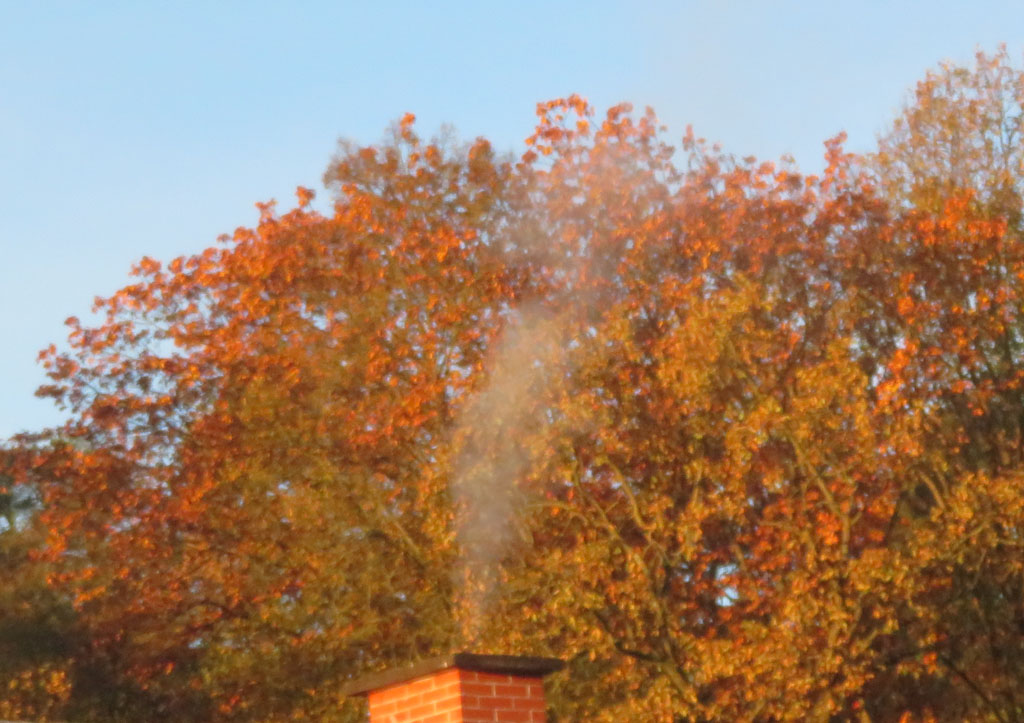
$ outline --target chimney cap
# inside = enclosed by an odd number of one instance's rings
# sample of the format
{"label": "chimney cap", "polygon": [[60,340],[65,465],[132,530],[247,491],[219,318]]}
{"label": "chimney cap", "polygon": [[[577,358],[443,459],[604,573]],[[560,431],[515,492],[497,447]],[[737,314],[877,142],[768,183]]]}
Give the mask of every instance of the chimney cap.
{"label": "chimney cap", "polygon": [[556,658],[529,656],[490,655],[459,652],[420,661],[408,666],[367,674],[348,683],[342,690],[343,694],[349,696],[359,695],[452,668],[480,672],[537,678],[562,669],[565,663]]}

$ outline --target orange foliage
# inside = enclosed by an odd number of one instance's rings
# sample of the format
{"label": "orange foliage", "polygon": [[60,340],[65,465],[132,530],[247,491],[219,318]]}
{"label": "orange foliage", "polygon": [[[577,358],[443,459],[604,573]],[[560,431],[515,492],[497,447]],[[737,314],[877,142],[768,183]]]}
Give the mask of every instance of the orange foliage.
{"label": "orange foliage", "polygon": [[482,139],[463,150],[421,141],[408,114],[380,147],[344,147],[326,175],[337,201],[326,217],[311,210],[312,192],[300,188],[298,207],[282,215],[264,204],[259,224],[194,257],[137,264],[137,283],[96,304],[104,321],[93,328],[70,318],[70,349],[42,355],[54,383],[43,390],[72,414],[36,465],[55,583],[70,594],[94,654],[132,682],[152,714],[179,720],[281,720],[359,715],[339,699],[340,686],[355,674],[460,646],[557,655],[569,659],[569,671],[552,679],[552,713],[564,720],[856,720],[1011,719],[1021,714],[1024,504],[1020,501],[1022,438],[1021,358],[1024,258],[1009,193],[897,181],[885,158],[868,167],[830,140],[823,175],[804,177],[790,166],[731,159],[687,133],[680,164],[653,114],[615,106],[598,122],[585,100],[575,96],[539,105],[539,123],[519,163],[497,157]]}

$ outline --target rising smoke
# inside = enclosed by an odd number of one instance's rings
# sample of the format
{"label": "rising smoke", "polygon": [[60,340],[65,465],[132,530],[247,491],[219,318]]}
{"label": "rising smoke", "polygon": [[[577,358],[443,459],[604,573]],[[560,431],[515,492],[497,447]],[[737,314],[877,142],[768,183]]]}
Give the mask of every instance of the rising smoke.
{"label": "rising smoke", "polygon": [[535,432],[549,428],[546,402],[558,393],[566,378],[566,325],[564,315],[548,313],[536,306],[516,310],[497,344],[490,363],[488,383],[467,406],[459,420],[457,438],[460,444],[453,475],[453,496],[459,510],[458,539],[463,556],[456,583],[463,644],[470,645],[478,641],[483,620],[499,581],[499,562],[514,547],[519,536],[515,524],[524,503],[523,485],[530,473],[533,462],[548,440]]}

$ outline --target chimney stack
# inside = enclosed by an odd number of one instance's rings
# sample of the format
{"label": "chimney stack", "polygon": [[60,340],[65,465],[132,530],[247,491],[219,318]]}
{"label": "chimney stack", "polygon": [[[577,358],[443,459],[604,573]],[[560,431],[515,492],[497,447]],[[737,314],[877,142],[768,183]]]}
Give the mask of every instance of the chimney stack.
{"label": "chimney stack", "polygon": [[545,702],[542,678],[547,674],[563,668],[563,662],[554,658],[457,653],[420,662],[409,667],[363,676],[346,688],[347,695],[367,695],[370,723],[542,723],[546,722]]}

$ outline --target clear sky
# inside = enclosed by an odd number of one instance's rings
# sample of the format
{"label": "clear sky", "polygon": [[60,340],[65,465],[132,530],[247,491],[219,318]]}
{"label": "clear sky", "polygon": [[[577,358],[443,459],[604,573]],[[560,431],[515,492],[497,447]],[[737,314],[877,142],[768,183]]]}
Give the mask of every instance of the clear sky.
{"label": "clear sky", "polygon": [[676,139],[688,124],[732,153],[773,159],[790,152],[806,171],[817,171],[823,140],[846,129],[852,150],[869,150],[923,72],[945,58],[966,63],[976,48],[992,50],[1003,41],[1018,60],[1024,48],[1024,3],[973,1],[635,2],[484,1],[454,2],[225,2],[0,0],[0,398],[0,437],[58,422],[59,414],[32,394],[44,379],[35,361],[38,349],[65,338],[64,317],[87,315],[95,295],[107,295],[127,283],[130,266],[145,254],[164,260],[211,246],[218,235],[257,221],[254,202],[274,198],[290,205],[296,184],[316,188],[339,137],[373,143],[402,112],[415,112],[425,133],[448,121],[467,139],[484,134],[501,149],[518,150],[533,127],[535,102],[578,92],[602,109],[623,100],[654,107]]}

